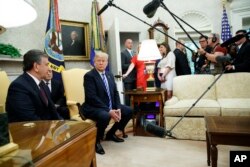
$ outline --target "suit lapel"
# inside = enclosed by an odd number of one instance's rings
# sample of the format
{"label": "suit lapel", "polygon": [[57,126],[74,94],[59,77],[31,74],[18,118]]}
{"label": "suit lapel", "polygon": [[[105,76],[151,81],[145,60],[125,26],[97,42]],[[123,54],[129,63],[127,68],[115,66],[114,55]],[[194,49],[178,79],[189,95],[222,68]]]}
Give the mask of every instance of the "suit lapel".
{"label": "suit lapel", "polygon": [[245,47],[247,43],[246,41],[245,43],[243,43],[240,49],[239,49],[237,57],[239,55],[241,55],[241,54],[244,50]]}
{"label": "suit lapel", "polygon": [[[30,76],[26,73],[24,73],[24,75],[26,79],[31,86],[32,87],[32,91],[35,95],[39,97],[40,101],[40,103],[46,106],[44,102],[43,101],[42,97],[40,95],[40,91],[38,86],[32,77]],[[45,92],[46,94],[48,99],[49,99],[48,96],[48,94],[46,90]]]}
{"label": "suit lapel", "polygon": [[99,83],[98,85],[102,85],[102,87],[106,93],[106,88],[102,79],[99,73],[96,69],[94,69],[95,75],[94,75],[96,79]]}
{"label": "suit lapel", "polygon": [[[95,70],[95,74],[96,72],[95,77],[96,77],[98,82],[101,84],[103,89],[107,96],[108,98],[108,94],[104,83],[102,78],[98,72],[99,71]],[[111,90],[112,90],[112,85],[111,87],[112,83],[110,76],[106,71],[105,73],[107,80],[108,84],[111,97],[112,99],[113,95],[113,94]]]}

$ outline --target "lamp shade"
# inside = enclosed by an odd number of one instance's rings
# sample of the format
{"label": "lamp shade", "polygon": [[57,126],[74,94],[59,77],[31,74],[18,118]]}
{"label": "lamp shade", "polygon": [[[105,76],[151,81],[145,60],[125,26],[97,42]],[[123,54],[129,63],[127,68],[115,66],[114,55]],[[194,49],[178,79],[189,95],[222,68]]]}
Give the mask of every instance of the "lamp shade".
{"label": "lamp shade", "polygon": [[148,61],[153,60],[161,59],[162,57],[158,48],[157,45],[156,41],[152,39],[148,39],[150,40],[146,40],[142,41],[138,56],[138,60],[144,61]]}
{"label": "lamp shade", "polygon": [[6,28],[9,28],[16,27],[28,24],[35,20],[37,16],[36,10],[35,10],[31,1],[32,0],[0,0],[0,26],[2,26]]}

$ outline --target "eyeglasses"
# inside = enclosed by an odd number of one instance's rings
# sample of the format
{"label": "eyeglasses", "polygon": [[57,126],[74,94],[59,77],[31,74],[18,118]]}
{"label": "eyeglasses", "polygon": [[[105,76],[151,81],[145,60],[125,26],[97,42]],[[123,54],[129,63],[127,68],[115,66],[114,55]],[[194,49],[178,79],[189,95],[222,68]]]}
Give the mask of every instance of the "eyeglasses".
{"label": "eyeglasses", "polygon": [[200,41],[199,42],[199,43],[206,42],[206,40],[202,40]]}

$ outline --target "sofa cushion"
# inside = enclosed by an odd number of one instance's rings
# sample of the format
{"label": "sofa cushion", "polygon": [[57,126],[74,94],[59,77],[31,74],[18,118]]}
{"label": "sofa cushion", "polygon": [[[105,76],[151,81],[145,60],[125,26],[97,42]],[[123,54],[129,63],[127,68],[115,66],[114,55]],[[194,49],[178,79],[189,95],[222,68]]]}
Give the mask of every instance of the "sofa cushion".
{"label": "sofa cushion", "polygon": [[[173,81],[173,96],[176,96],[179,100],[188,99],[196,99],[201,96],[204,91],[212,84],[214,80],[214,76],[212,75],[184,75],[176,77],[175,77]],[[204,99],[211,99],[215,100],[216,98],[215,90],[215,86],[212,86],[209,91],[204,95]]]}
{"label": "sofa cushion", "polygon": [[[220,108],[219,104],[216,100],[206,99],[201,99],[195,106],[195,107],[191,109],[187,116],[203,116],[207,115],[220,116]],[[189,99],[187,100],[181,100],[171,105],[167,105],[167,102],[165,103],[164,108],[164,116],[182,116],[194,103],[197,99]]]}
{"label": "sofa cushion", "polygon": [[218,99],[218,102],[221,107],[221,115],[224,116],[250,116],[250,99],[241,98],[235,99],[237,98],[232,98],[230,99]]}
{"label": "sofa cushion", "polygon": [[[249,87],[250,79],[250,73],[231,73],[229,74],[223,74],[216,83],[216,95],[217,99],[232,98],[250,98],[250,85]],[[218,76],[219,75],[215,76],[218,77]]]}

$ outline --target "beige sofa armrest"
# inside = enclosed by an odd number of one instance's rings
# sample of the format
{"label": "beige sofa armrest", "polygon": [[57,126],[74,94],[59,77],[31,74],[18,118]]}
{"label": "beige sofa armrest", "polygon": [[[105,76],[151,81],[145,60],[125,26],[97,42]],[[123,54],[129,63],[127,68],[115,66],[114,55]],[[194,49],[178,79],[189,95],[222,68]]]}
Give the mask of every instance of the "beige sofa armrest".
{"label": "beige sofa armrest", "polygon": [[165,101],[164,105],[166,106],[171,105],[173,105],[179,101],[179,100],[176,96],[172,96],[172,98],[166,101]]}

